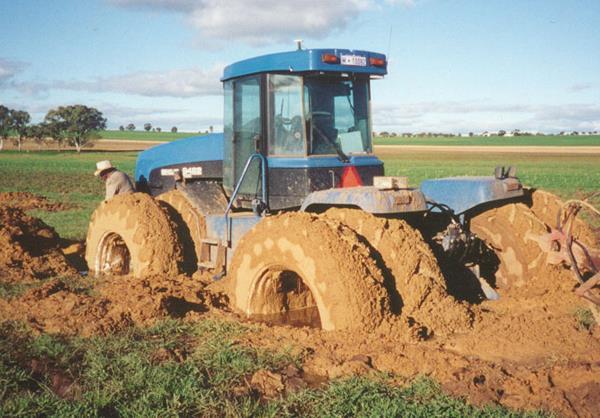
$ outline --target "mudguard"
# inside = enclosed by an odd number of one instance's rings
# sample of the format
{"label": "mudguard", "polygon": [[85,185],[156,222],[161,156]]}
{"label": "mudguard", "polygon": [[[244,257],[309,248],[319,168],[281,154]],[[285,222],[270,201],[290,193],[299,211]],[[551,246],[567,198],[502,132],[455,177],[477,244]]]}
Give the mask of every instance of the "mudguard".
{"label": "mudguard", "polygon": [[429,201],[433,201],[447,206],[453,210],[455,214],[461,214],[480,205],[490,202],[520,197],[524,195],[523,187],[517,178],[514,177],[498,178],[491,176],[487,177],[455,177],[425,180],[421,184],[420,189],[425,195]]}
{"label": "mudguard", "polygon": [[309,211],[317,207],[357,207],[369,213],[378,214],[390,214],[425,211],[427,208],[424,195],[418,190],[413,189],[383,190],[377,188],[373,186],[358,186],[360,187],[335,188],[313,192],[304,199],[300,211]]}

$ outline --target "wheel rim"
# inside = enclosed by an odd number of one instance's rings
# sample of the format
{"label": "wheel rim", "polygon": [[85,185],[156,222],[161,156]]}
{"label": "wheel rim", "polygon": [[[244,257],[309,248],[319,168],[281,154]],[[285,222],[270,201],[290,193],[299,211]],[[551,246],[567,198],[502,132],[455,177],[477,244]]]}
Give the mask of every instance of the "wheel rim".
{"label": "wheel rim", "polygon": [[270,266],[262,271],[257,277],[249,297],[248,316],[252,319],[272,323],[321,328],[321,321],[316,301],[311,291],[298,273],[283,266]]}
{"label": "wheel rim", "polygon": [[130,273],[131,269],[131,257],[130,252],[125,242],[121,236],[115,233],[107,233],[102,239],[99,247],[98,256],[96,262],[96,271],[103,274],[118,275],[125,275]]}

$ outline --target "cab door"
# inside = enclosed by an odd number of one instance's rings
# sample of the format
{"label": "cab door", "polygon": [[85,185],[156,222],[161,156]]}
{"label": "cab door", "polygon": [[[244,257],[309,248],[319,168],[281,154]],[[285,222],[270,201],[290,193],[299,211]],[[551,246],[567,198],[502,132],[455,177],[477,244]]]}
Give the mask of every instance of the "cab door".
{"label": "cab door", "polygon": [[[225,116],[224,181],[224,187],[230,194],[239,181],[248,158],[260,149],[263,132],[261,75],[238,79],[225,84]],[[259,161],[255,160],[250,167],[243,180],[238,197],[246,197],[250,198],[260,193],[260,166]]]}

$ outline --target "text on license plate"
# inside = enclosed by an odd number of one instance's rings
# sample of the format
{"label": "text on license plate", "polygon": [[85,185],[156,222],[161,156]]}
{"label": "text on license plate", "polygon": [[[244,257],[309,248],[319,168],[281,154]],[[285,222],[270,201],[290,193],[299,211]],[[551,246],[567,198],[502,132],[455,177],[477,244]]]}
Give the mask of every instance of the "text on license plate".
{"label": "text on license plate", "polygon": [[341,65],[362,66],[366,66],[367,62],[366,57],[362,56],[352,55],[341,55],[340,59],[341,59]]}

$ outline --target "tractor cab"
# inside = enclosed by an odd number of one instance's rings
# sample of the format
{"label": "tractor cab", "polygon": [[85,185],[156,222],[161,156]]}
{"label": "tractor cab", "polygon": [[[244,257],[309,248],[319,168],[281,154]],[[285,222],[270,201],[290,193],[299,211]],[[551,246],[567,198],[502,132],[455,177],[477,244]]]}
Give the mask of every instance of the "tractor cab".
{"label": "tractor cab", "polygon": [[[236,206],[251,207],[253,200],[262,193],[262,171],[264,165],[269,207],[274,210],[299,207],[309,194],[316,191],[347,186],[372,185],[374,176],[383,176],[383,163],[372,154],[372,136],[370,106],[370,79],[386,75],[386,60],[384,55],[370,52],[338,49],[299,50],[262,56],[235,63],[225,68],[222,80],[224,87],[224,101],[223,187],[229,196],[239,182],[239,189],[236,195]],[[262,157],[251,160],[242,179],[249,158],[256,153]]]}

